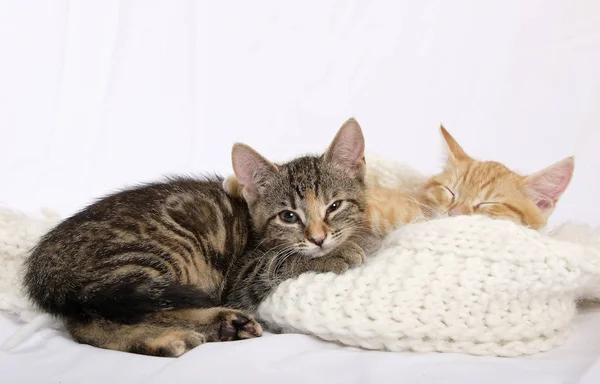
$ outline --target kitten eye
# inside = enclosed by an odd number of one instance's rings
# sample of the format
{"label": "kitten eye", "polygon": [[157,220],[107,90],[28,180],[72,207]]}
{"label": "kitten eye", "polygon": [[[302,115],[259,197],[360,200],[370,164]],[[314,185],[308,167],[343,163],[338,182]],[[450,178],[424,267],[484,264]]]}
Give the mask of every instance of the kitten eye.
{"label": "kitten eye", "polygon": [[452,195],[453,199],[455,198],[455,194],[449,187],[445,186],[443,187]]}
{"label": "kitten eye", "polygon": [[337,210],[341,205],[342,203],[343,202],[339,200],[334,202],[327,208],[326,213],[330,213]]}
{"label": "kitten eye", "polygon": [[475,209],[477,209],[481,208],[485,206],[494,205],[500,204],[501,203],[493,202],[481,202],[475,206]]}
{"label": "kitten eye", "polygon": [[291,211],[287,211],[287,210],[279,213],[279,218],[286,223],[292,224],[297,222],[298,220],[298,215]]}

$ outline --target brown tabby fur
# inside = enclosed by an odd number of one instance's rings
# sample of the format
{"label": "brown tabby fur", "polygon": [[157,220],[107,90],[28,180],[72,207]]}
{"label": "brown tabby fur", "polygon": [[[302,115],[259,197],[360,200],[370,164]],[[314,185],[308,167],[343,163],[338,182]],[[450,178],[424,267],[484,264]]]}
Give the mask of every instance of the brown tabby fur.
{"label": "brown tabby fur", "polygon": [[364,140],[357,122],[350,119],[339,131],[326,153],[321,156],[305,156],[281,165],[270,163],[249,147],[238,143],[232,150],[232,159],[237,178],[243,181],[239,196],[228,196],[222,188],[223,179],[219,177],[195,178],[175,178],[122,191],[103,198],[62,222],[39,241],[26,264],[25,286],[30,297],[42,309],[63,319],[69,331],[77,341],[103,348],[159,356],[178,356],[205,342],[245,339],[260,336],[263,330],[250,314],[270,291],[282,281],[308,271],[340,273],[363,262],[370,239],[366,226]]}
{"label": "brown tabby fur", "polygon": [[[490,217],[510,220],[533,229],[539,229],[545,226],[559,199],[571,180],[574,168],[574,161],[571,156],[539,172],[529,176],[522,176],[510,170],[501,163],[490,161],[481,162],[469,157],[444,127],[440,128],[448,148],[448,160],[444,170],[430,178],[415,193],[397,189],[387,188],[377,184],[369,185],[367,192],[367,214],[371,231],[384,235],[404,224],[419,220],[433,219],[438,217],[471,214],[482,214]],[[239,196],[240,192],[235,176],[231,176],[224,181],[224,189],[230,194]]]}

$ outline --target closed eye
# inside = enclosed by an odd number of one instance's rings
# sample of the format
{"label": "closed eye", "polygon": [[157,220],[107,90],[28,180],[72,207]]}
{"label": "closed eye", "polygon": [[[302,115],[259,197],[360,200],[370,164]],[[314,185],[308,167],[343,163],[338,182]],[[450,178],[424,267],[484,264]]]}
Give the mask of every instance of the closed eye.
{"label": "closed eye", "polygon": [[451,195],[454,201],[455,197],[455,194],[449,187],[445,186],[444,187]]}
{"label": "closed eye", "polygon": [[503,203],[493,202],[482,202],[478,204],[477,204],[475,208],[475,209],[482,208],[486,206],[496,205],[500,205]]}

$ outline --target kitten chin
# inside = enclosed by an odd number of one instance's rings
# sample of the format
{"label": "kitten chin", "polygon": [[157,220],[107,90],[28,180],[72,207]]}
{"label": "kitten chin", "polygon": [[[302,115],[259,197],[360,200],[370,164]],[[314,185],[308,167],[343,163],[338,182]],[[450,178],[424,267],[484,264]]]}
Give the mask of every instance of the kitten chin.
{"label": "kitten chin", "polygon": [[[225,180],[218,176],[200,178],[178,177],[127,189],[105,196],[59,224],[45,235],[32,250],[25,264],[24,286],[30,299],[47,313],[61,318],[70,334],[78,342],[109,349],[156,356],[177,357],[204,343],[239,340],[262,336],[262,327],[251,315],[263,299],[281,282],[307,272],[342,273],[363,263],[365,259],[366,235],[365,223],[364,138],[357,122],[351,118],[342,126],[324,154],[298,157],[286,163],[274,165],[246,144],[237,143],[232,150],[232,163],[236,178]],[[320,248],[325,254],[320,257],[305,257],[298,253],[298,247]]]}

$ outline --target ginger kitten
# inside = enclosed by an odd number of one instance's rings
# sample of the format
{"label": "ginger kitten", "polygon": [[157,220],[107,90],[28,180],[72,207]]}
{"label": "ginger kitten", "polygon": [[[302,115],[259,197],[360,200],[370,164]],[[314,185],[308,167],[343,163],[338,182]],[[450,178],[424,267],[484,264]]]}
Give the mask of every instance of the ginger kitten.
{"label": "ginger kitten", "polygon": [[442,172],[430,178],[423,186],[418,197],[419,207],[425,217],[432,218],[446,215],[451,216],[480,214],[495,218],[507,219],[536,230],[545,226],[558,201],[570,183],[574,170],[574,157],[568,157],[534,174],[523,176],[494,161],[479,161],[468,156],[452,136],[441,126],[441,132],[448,147],[448,157],[446,165]]}
{"label": "ginger kitten", "polygon": [[[416,191],[384,187],[372,178],[367,178],[367,213],[371,231],[381,235],[385,235],[402,225],[410,222],[448,216],[480,214],[495,218],[507,219],[536,230],[545,226],[559,199],[571,181],[574,169],[574,157],[566,158],[536,173],[526,176],[519,175],[500,163],[492,161],[479,161],[469,157],[442,125],[441,132],[448,148],[448,159],[443,171],[425,181]],[[239,195],[239,187],[235,176],[225,179],[223,186],[226,192],[233,195]]]}

